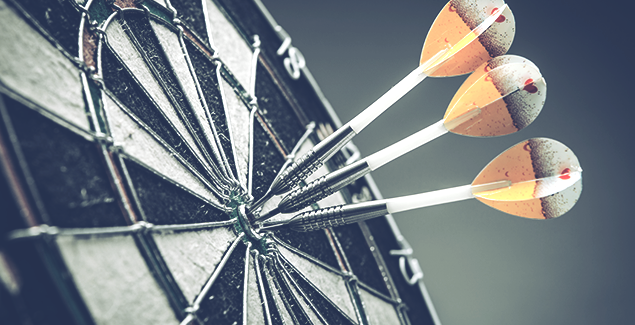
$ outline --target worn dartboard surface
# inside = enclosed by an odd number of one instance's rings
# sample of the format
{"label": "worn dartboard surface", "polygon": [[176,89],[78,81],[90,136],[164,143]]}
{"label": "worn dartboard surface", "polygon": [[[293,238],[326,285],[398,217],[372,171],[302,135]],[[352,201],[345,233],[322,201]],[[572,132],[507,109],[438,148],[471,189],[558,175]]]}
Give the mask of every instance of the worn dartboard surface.
{"label": "worn dartboard surface", "polygon": [[[259,1],[202,0],[174,1],[43,0],[0,0],[0,150],[2,214],[0,221],[0,319],[9,324],[436,324],[436,317],[410,249],[389,216],[367,222],[307,233],[259,228],[248,216],[250,204],[262,197],[277,174],[291,161],[341,125],[315,84],[301,56]],[[312,207],[374,199],[379,195],[368,176]],[[317,176],[359,158],[354,146],[347,147],[318,172]],[[277,205],[276,196],[263,206],[263,212]]]}

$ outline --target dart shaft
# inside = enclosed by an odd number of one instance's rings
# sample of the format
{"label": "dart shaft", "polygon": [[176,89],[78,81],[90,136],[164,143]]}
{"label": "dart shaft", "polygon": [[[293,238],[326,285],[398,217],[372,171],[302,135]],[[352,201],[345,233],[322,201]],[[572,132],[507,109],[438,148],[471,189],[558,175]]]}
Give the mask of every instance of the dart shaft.
{"label": "dart shaft", "polygon": [[390,213],[394,213],[436,205],[459,201],[474,198],[474,193],[499,189],[511,186],[510,180],[502,180],[479,185],[468,185],[417,194],[384,200]]}
{"label": "dart shaft", "polygon": [[340,150],[357,134],[349,125],[344,125],[332,134],[319,143],[312,149],[295,162],[285,169],[273,182],[270,189],[271,193],[275,195],[279,195],[288,192],[300,182],[317,170],[323,163]]}
{"label": "dart shaft", "polygon": [[389,212],[393,213],[431,206],[474,198],[471,184],[463,186],[423,193],[400,197],[384,200]]}
{"label": "dart shaft", "polygon": [[349,126],[357,133],[361,132],[364,128],[402,97],[428,76],[423,72],[425,67],[424,66],[420,66],[414,70],[368,107],[354,118],[347,124]]}
{"label": "dart shaft", "polygon": [[404,139],[370,156],[365,159],[372,170],[374,170],[395,159],[429,142],[448,132],[444,125],[444,121],[442,120]]}

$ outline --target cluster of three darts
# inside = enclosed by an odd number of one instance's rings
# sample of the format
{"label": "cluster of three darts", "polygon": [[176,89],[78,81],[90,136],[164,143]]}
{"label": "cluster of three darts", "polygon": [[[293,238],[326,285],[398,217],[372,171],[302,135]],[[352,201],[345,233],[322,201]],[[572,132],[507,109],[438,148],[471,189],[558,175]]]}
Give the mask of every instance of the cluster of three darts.
{"label": "cluster of three darts", "polygon": [[[264,197],[255,204],[255,209],[272,195],[280,195],[293,190],[281,200],[276,208],[255,218],[259,223],[281,213],[296,212],[332,194],[365,175],[404,154],[448,132],[475,137],[489,137],[505,135],[521,130],[536,118],[543,107],[546,95],[546,83],[539,70],[532,62],[519,56],[505,55],[513,40],[515,28],[514,18],[508,6],[501,0],[452,0],[443,9],[434,22],[424,43],[419,66],[371,105],[346,124],[314,146],[311,150],[279,174]],[[537,219],[548,219],[560,216],[572,208],[579,197],[581,190],[581,170],[578,160],[571,150],[559,142],[544,137],[524,141],[510,148],[491,161],[478,175],[470,185],[401,197],[331,207],[303,212],[290,219],[276,222],[267,222],[269,226],[287,226],[300,232],[347,224],[402,211],[472,198],[505,212],[522,217]],[[317,179],[303,187],[294,188],[315,171],[383,112],[428,76],[441,77],[460,75],[472,72],[457,92],[440,121],[376,153]]]}

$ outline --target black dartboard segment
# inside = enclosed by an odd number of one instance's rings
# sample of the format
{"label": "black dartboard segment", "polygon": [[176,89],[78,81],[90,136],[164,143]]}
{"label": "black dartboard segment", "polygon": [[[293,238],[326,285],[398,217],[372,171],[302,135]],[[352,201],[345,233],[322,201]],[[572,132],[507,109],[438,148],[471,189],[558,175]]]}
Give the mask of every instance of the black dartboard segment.
{"label": "black dartboard segment", "polygon": [[127,225],[118,203],[106,167],[106,163],[99,144],[90,141],[76,133],[44,117],[9,97],[5,97],[4,101],[16,140],[14,144],[23,155],[26,163],[24,167],[31,177],[34,186],[40,194],[44,211],[50,220],[50,224],[61,227],[102,227]]}
{"label": "black dartboard segment", "polygon": [[[0,34],[0,43],[34,48],[23,53],[43,53],[20,74],[18,69],[0,70],[0,166],[2,170],[0,193],[6,218],[0,220],[0,316],[11,323],[24,324],[345,324],[433,324],[420,286],[406,283],[397,257],[389,251],[402,248],[387,220],[304,233],[254,223],[260,208],[253,205],[262,198],[270,210],[281,198],[268,196],[269,186],[284,167],[337,127],[329,106],[303,70],[291,71],[284,63],[292,46],[282,50],[286,33],[272,22],[261,1],[189,0],[185,1],[63,0],[0,0],[0,27],[10,31],[6,21],[19,22],[27,43]],[[374,193],[363,179],[319,205],[372,199]],[[355,152],[348,149],[340,152],[320,170],[320,174],[343,166]]]}
{"label": "black dartboard segment", "polygon": [[123,158],[124,163],[131,182],[131,187],[134,188],[140,206],[147,221],[154,224],[180,224],[210,222],[228,220],[229,216],[224,212],[206,202],[202,199],[175,184],[170,182],[137,163],[133,160]]}

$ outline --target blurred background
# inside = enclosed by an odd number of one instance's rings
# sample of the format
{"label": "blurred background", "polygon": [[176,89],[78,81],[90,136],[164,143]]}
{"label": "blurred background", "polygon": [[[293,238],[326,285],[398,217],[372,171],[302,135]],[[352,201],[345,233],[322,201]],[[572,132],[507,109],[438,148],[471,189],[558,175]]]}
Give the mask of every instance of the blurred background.
{"label": "blurred background", "polygon": [[[443,324],[516,324],[635,324],[635,278],[634,246],[635,215],[632,210],[634,171],[632,167],[634,142],[632,124],[635,117],[632,84],[635,70],[632,55],[632,23],[628,20],[635,7],[626,1],[606,3],[508,0],[516,21],[516,36],[509,53],[527,57],[539,67],[548,84],[546,105],[537,120],[521,132],[498,138],[480,139],[448,134],[373,172],[373,176],[385,198],[469,184],[489,161],[512,145],[531,137],[548,137],[561,141],[576,153],[583,168],[583,191],[579,202],[570,212],[557,219],[542,221],[528,220],[510,216],[472,200],[401,213],[394,215],[402,232],[414,248],[425,275],[424,279]],[[303,53],[311,72],[344,123],[350,120],[416,67],[426,33],[446,1],[327,0],[317,1],[263,0],[275,19],[292,36],[293,44]],[[428,78],[362,132],[354,141],[363,155],[369,155],[441,119],[452,97],[466,77]]]}

